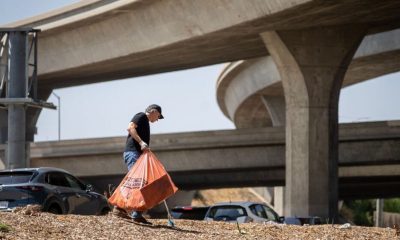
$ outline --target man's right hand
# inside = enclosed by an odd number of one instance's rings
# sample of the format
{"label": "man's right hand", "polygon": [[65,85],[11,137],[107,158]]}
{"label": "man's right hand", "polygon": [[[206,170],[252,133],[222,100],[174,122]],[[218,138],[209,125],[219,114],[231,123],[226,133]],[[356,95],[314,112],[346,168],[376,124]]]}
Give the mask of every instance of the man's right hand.
{"label": "man's right hand", "polygon": [[146,143],[143,141],[142,141],[138,144],[140,144],[141,148],[142,151],[148,149],[148,147],[147,143]]}

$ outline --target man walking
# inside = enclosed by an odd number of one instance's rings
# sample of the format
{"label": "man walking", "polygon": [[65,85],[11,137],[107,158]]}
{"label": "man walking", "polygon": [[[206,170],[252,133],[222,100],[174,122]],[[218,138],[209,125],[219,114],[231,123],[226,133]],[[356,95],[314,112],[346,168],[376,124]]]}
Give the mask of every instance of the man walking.
{"label": "man walking", "polygon": [[[150,122],[153,123],[163,118],[162,111],[160,106],[156,104],[153,104],[148,106],[144,112],[140,112],[135,115],[130,122],[127,129],[128,133],[125,149],[123,155],[124,161],[127,166],[129,172],[141,154],[148,149],[150,142]],[[142,215],[142,212],[137,211],[133,211],[131,215],[133,221],[141,223],[150,224]],[[115,214],[121,216],[122,213],[120,208],[115,208],[117,213]]]}

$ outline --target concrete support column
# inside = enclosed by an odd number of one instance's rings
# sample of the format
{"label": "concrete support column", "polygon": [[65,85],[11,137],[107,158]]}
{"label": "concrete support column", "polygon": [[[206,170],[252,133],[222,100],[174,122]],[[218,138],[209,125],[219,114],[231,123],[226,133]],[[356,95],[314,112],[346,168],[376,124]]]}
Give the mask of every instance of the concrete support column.
{"label": "concrete support column", "polygon": [[8,119],[8,115],[6,109],[0,109],[0,144],[5,144],[7,140]]}
{"label": "concrete support column", "polygon": [[0,170],[5,169],[6,167],[6,161],[5,157],[6,155],[6,147],[8,147],[4,144],[0,144]]}
{"label": "concrete support column", "polygon": [[274,187],[274,208],[277,213],[281,216],[285,215],[284,214],[285,200],[285,187]]}
{"label": "concrete support column", "polygon": [[384,203],[384,199],[377,199],[376,202],[376,208],[375,215],[376,213],[375,220],[375,226],[378,227],[383,227],[383,213]]}
{"label": "concrete support column", "polygon": [[271,117],[272,122],[274,127],[275,126],[283,126],[285,125],[286,113],[285,108],[286,110],[285,104],[285,100],[283,96],[264,96],[266,95],[262,96],[262,100],[268,111]]}
{"label": "concrete support column", "polygon": [[355,52],[365,33],[365,28],[358,26],[353,28],[349,26],[343,27],[334,27],[334,26],[295,30],[266,32],[261,34],[266,46],[277,65],[281,76],[285,94],[286,110],[286,184],[285,215],[295,215],[300,216],[317,215],[324,218],[337,219],[338,209],[337,205],[338,193],[338,103],[341,84],[348,66]]}
{"label": "concrete support column", "polygon": [[7,136],[7,132],[8,118],[7,111],[2,109],[0,109],[0,169],[2,169],[6,168],[7,163],[6,156],[6,152],[7,144],[6,146]]}
{"label": "concrete support column", "polygon": [[[284,96],[266,96],[262,96],[262,100],[268,111],[271,117],[272,123],[274,127],[281,126],[285,126],[286,116],[286,108]],[[273,187],[273,203],[274,209],[280,216],[284,215],[285,197],[285,187]]]}
{"label": "concrete support column", "polygon": [[[0,40],[0,98],[5,97],[6,85],[8,81],[8,52],[7,50],[8,46],[8,42],[6,36],[3,36]],[[7,109],[0,108],[0,169],[4,169],[7,165],[6,154],[8,127],[8,114]]]}
{"label": "concrete support column", "polygon": [[[7,98],[26,98],[27,94],[27,78],[28,80],[27,59],[28,33],[23,31],[9,32],[9,82],[7,88]],[[7,168],[11,169],[25,167],[27,166],[26,144],[25,137],[26,117],[25,106],[21,104],[11,104],[8,108],[8,141],[7,158],[8,164]]]}

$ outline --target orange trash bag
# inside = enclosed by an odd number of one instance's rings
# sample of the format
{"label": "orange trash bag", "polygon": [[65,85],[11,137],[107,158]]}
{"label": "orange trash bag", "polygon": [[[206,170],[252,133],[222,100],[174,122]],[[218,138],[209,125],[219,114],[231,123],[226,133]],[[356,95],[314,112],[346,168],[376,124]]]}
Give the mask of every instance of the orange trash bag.
{"label": "orange trash bag", "polygon": [[143,152],[135,164],[122,181],[108,200],[111,204],[123,209],[128,210],[144,211],[152,208],[164,200],[176,193],[178,189],[174,184],[164,167],[154,154],[149,150],[144,152]]}

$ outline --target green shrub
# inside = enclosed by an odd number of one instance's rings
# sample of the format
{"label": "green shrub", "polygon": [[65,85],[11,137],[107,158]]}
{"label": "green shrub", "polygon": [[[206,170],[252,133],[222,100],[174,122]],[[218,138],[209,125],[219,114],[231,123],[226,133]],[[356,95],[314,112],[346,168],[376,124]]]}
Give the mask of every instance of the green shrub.
{"label": "green shrub", "polygon": [[[343,209],[341,213],[345,217],[352,221],[357,225],[366,226],[373,226],[374,222],[373,221],[373,214],[376,209],[376,199],[367,199],[365,200],[346,200],[344,203]],[[384,199],[384,207],[383,209],[385,212],[400,213],[400,198],[394,198],[392,199]]]}
{"label": "green shrub", "polygon": [[391,199],[385,199],[384,202],[384,211],[387,212],[396,213],[400,213],[400,198],[395,198]]}
{"label": "green shrub", "polygon": [[373,212],[375,209],[375,201],[373,200],[349,200],[344,202],[345,206],[351,210],[353,219],[349,219],[352,220],[356,225],[365,226],[373,226]]}

